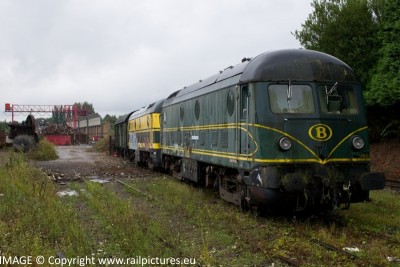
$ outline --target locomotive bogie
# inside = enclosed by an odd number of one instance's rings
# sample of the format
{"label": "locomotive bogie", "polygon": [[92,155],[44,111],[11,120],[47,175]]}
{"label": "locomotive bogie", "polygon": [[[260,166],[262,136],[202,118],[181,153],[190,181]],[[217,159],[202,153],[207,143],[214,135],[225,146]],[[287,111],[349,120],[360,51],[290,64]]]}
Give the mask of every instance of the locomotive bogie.
{"label": "locomotive bogie", "polygon": [[[249,175],[244,177],[244,183],[249,187],[252,203],[265,203],[265,205],[270,207],[279,206],[295,207],[295,210],[300,210],[306,207],[313,207],[323,206],[326,208],[334,209],[343,204],[347,206],[351,203],[361,202],[367,200],[369,190],[377,190],[383,188],[382,179],[378,174],[370,173],[365,164],[337,164],[333,165],[309,164],[287,164],[255,168]],[[368,183],[364,183],[363,178],[364,175],[368,177]]]}

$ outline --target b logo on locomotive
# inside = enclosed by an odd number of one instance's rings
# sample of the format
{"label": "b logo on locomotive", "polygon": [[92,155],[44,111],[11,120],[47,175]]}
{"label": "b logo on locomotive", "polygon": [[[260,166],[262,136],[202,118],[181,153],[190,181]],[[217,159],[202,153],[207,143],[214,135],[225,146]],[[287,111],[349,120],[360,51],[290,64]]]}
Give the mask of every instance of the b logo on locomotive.
{"label": "b logo on locomotive", "polygon": [[310,137],[311,138],[316,141],[325,141],[329,140],[332,136],[333,133],[331,128],[327,125],[323,124],[317,124],[310,127],[308,133]]}

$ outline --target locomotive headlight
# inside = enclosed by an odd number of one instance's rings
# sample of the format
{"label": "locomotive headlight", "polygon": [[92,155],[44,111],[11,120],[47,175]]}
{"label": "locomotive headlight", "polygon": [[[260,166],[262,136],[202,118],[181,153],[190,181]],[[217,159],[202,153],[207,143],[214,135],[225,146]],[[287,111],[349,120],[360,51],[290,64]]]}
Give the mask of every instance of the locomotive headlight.
{"label": "locomotive headlight", "polygon": [[352,142],[353,148],[357,149],[358,150],[362,149],[363,148],[365,143],[364,144],[364,140],[361,137],[357,136],[356,136],[352,138]]}
{"label": "locomotive headlight", "polygon": [[291,140],[287,137],[281,137],[278,142],[280,148],[285,151],[289,150],[291,148],[292,144]]}

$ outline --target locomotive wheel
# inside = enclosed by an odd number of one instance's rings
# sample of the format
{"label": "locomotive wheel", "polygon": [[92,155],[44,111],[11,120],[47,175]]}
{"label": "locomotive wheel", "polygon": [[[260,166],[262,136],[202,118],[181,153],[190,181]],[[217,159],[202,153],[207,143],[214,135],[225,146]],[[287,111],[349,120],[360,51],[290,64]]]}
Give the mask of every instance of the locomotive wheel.
{"label": "locomotive wheel", "polygon": [[154,170],[154,166],[153,162],[151,158],[148,158],[147,162],[147,166],[150,170]]}
{"label": "locomotive wheel", "polygon": [[171,172],[172,176],[179,180],[183,180],[183,178],[181,174],[181,172],[179,172],[172,170]]}
{"label": "locomotive wheel", "polygon": [[345,197],[346,197],[346,202],[344,203],[344,207],[341,209],[345,210],[348,210],[350,208],[351,200],[351,195],[350,191],[347,191],[347,193]]}

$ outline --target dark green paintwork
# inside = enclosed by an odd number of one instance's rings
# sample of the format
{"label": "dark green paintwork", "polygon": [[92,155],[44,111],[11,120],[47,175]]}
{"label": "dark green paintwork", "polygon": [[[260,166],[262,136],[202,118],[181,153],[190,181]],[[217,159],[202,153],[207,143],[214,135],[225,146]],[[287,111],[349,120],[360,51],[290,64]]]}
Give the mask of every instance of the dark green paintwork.
{"label": "dark green paintwork", "polygon": [[[169,154],[181,157],[190,157],[197,160],[214,164],[250,170],[257,166],[272,164],[297,163],[316,163],[321,164],[358,161],[366,162],[369,158],[368,138],[364,113],[362,107],[358,114],[349,116],[341,115],[321,115],[316,108],[315,114],[301,115],[277,115],[272,113],[269,104],[267,90],[267,83],[258,83],[249,85],[250,96],[249,101],[249,121],[239,118],[243,112],[240,106],[240,86],[232,86],[179,103],[164,108],[163,135],[163,151]],[[328,141],[320,142],[311,139],[308,133],[310,127],[317,124],[326,124],[332,129],[332,136]],[[361,151],[354,151],[351,146],[351,137],[356,135],[362,137],[367,143]],[[292,141],[292,148],[288,151],[282,151],[278,146],[278,139],[287,135]],[[234,93],[235,107],[233,114],[229,116],[227,108],[228,91]],[[195,116],[195,104],[198,100],[201,112],[198,121]],[[362,104],[361,90],[357,101]],[[244,150],[248,139],[249,150]],[[183,113],[183,118],[179,117]]]}

